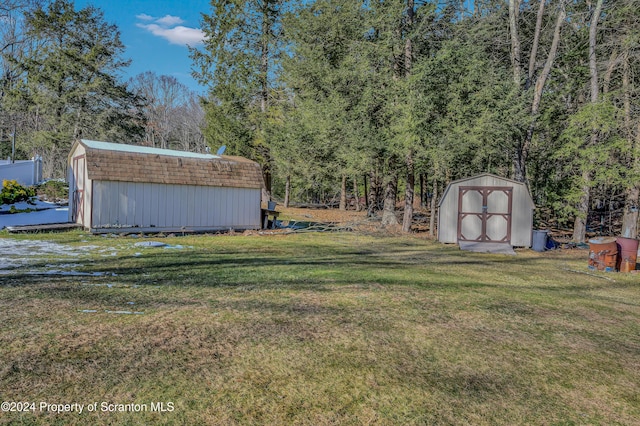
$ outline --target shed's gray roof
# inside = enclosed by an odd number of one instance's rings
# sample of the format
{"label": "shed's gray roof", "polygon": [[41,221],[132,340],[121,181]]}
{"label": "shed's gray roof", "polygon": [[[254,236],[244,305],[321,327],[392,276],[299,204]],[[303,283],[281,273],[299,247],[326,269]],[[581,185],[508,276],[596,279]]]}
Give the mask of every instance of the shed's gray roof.
{"label": "shed's gray roof", "polygon": [[94,180],[191,185],[248,188],[262,188],[264,184],[260,165],[243,157],[212,155],[114,143],[85,140],[78,140],[72,149],[71,156],[79,143],[85,148],[87,174],[88,178]]}

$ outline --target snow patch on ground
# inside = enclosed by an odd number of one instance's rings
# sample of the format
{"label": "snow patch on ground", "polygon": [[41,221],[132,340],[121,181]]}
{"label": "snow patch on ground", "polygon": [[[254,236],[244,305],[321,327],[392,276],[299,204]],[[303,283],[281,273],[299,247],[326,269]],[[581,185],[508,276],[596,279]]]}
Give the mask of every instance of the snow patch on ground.
{"label": "snow patch on ground", "polygon": [[[67,206],[62,206],[52,203],[40,201],[36,201],[34,205],[26,202],[21,202],[10,205],[0,205],[0,230],[8,226],[38,225],[42,224],[59,223],[64,223],[68,222],[69,213]],[[18,210],[22,210],[31,209],[35,211],[21,213],[9,214],[12,205]]]}
{"label": "snow patch on ground", "polygon": [[12,206],[18,210],[24,210],[28,209],[37,210],[43,210],[61,207],[57,204],[34,199],[32,202],[23,201],[11,204],[4,204],[0,205],[0,212],[9,212]]}
{"label": "snow patch on ground", "polygon": [[71,271],[51,269],[53,270],[41,271],[29,271],[29,275],[49,275],[70,276],[117,276],[117,274],[108,272],[81,272],[70,270]]}
{"label": "snow patch on ground", "polygon": [[113,251],[111,247],[102,249],[97,246],[88,245],[76,247],[40,240],[24,240],[4,239],[0,238],[0,275],[8,275],[19,273],[33,275],[57,275],[80,276],[92,276],[115,275],[111,273],[99,272],[79,272],[74,269],[82,265],[79,261],[94,252]]}
{"label": "snow patch on ground", "polygon": [[[102,257],[114,257],[118,255],[118,248],[93,246],[88,244],[83,246],[73,246],[41,240],[20,240],[0,238],[0,276],[4,276],[16,274],[43,275],[88,276],[117,276],[109,272],[80,272],[76,270],[83,265],[82,260],[90,258],[88,256],[97,254]],[[60,207],[50,203],[39,202],[36,206],[25,203],[15,203],[16,209],[49,207],[44,210],[35,212],[12,214],[2,213],[9,210],[9,206],[3,205],[0,214],[0,230],[7,226],[30,225],[67,222],[68,214],[68,207]],[[176,249],[191,249],[193,246],[172,245],[154,241],[144,241],[126,247]],[[142,252],[136,252],[133,256],[141,256]]]}

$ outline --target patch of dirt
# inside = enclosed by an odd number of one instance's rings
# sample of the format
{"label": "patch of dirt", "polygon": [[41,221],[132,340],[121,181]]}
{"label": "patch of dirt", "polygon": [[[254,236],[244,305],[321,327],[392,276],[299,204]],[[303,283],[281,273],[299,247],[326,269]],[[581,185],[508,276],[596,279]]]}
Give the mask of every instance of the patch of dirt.
{"label": "patch of dirt", "polygon": [[286,208],[279,206],[275,209],[280,212],[282,217],[286,220],[288,218],[299,221],[307,221],[328,223],[345,224],[366,221],[367,219],[367,215],[366,211],[357,212],[353,210],[348,210],[344,211],[337,209],[321,209],[299,208],[290,207]]}
{"label": "patch of dirt", "polygon": [[[381,223],[381,219],[380,215],[373,217],[368,217],[366,210],[357,212],[354,210],[348,210],[342,211],[336,208],[321,208],[323,209],[293,207],[285,208],[279,204],[276,209],[280,213],[280,219],[284,221],[290,220],[327,223],[331,223],[343,227],[347,227],[362,232],[376,233],[382,231],[387,235],[392,234],[397,234],[401,236],[402,210],[397,210],[397,217],[400,225],[383,227]],[[412,232],[426,236],[429,228],[429,215],[426,209],[416,209],[414,212],[414,217],[412,225]]]}

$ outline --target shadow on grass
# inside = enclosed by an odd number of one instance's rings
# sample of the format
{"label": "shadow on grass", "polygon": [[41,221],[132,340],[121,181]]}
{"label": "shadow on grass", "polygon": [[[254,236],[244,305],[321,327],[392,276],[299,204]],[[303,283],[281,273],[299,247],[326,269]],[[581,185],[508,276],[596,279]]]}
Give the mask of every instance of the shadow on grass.
{"label": "shadow on grass", "polygon": [[[85,260],[73,259],[80,265],[74,269],[81,275],[66,275],[64,269],[70,260],[45,260],[12,270],[8,274],[0,275],[0,286],[45,285],[68,290],[79,282],[102,283],[110,281],[128,285],[190,286],[205,287],[312,288],[321,291],[330,286],[382,284],[454,289],[462,288],[507,287],[492,278],[492,272],[527,278],[527,271],[538,272],[548,269],[548,260],[543,257],[527,257],[463,253],[452,247],[431,246],[426,248],[423,243],[410,244],[405,241],[385,242],[378,247],[358,247],[304,244],[269,246],[252,246],[246,251],[210,247],[178,250],[146,249],[141,256],[123,255],[112,257],[102,257]],[[574,292],[584,291],[584,285],[576,284],[556,286],[532,282],[524,287],[531,290]],[[597,288],[628,287],[629,283],[603,283],[595,287],[592,280],[589,289]],[[478,278],[478,271],[488,273]]]}
{"label": "shadow on grass", "polygon": [[[560,271],[549,271],[549,258],[542,256],[512,256],[461,252],[457,247],[447,246],[412,239],[353,240],[341,241],[339,235],[337,240],[320,239],[254,240],[239,240],[237,247],[224,240],[218,246],[215,239],[197,241],[208,245],[203,247],[176,249],[134,247],[133,241],[123,240],[130,248],[119,249],[119,256],[92,256],[88,259],[41,260],[0,275],[0,286],[18,286],[41,285],[61,288],[61,294],[80,283],[98,283],[113,282],[128,285],[140,285],[209,287],[312,289],[322,291],[346,285],[394,285],[436,288],[440,289],[509,287],[507,281],[511,275],[526,284],[518,289],[571,293],[585,291],[583,276]],[[589,289],[606,288],[625,288],[632,284],[626,282],[612,283],[589,278]],[[536,274],[546,274],[548,285],[530,277]],[[80,265],[73,268],[77,275],[67,274],[69,260]],[[579,283],[566,284],[567,275],[579,277]],[[133,250],[142,250],[142,255],[133,255]],[[558,278],[558,285],[554,285],[553,274]]]}

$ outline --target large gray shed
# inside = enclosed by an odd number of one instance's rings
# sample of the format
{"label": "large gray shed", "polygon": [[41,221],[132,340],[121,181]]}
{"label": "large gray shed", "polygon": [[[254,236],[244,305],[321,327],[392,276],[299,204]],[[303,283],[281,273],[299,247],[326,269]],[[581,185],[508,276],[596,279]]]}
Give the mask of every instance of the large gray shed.
{"label": "large gray shed", "polygon": [[527,186],[523,183],[490,174],[480,175],[454,181],[447,186],[439,204],[438,227],[438,240],[443,243],[480,242],[507,243],[513,246],[530,247],[532,243],[533,215],[535,207]]}
{"label": "large gray shed", "polygon": [[79,140],[74,143],[68,158],[70,192],[69,221],[80,224],[86,229],[94,233],[115,232],[173,232],[186,231],[197,232],[236,229],[261,229],[261,191],[264,184],[260,165],[242,157],[211,155],[105,142]]}

